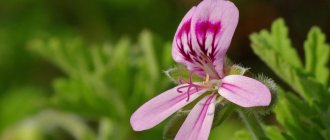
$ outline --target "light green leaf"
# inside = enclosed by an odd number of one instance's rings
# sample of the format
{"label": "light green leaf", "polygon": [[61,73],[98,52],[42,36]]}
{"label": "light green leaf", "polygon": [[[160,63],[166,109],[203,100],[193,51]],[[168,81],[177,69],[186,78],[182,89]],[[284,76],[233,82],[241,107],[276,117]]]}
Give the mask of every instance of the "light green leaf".
{"label": "light green leaf", "polygon": [[159,67],[157,61],[157,57],[156,59],[153,43],[153,39],[151,33],[147,31],[143,31],[140,36],[140,45],[145,56],[145,61],[148,65],[147,69],[149,74],[150,74],[150,78],[154,79],[158,79],[160,75],[160,72]]}
{"label": "light green leaf", "polygon": [[271,126],[267,126],[265,130],[268,137],[272,140],[286,140],[282,134],[281,133],[279,129],[275,127]]}
{"label": "light green leaf", "polygon": [[138,45],[134,46],[136,50],[133,51],[135,55],[132,59],[135,67],[131,68],[133,70],[132,73],[134,73],[134,77],[131,77],[130,81],[132,82],[133,86],[132,96],[128,97],[130,98],[129,102],[134,104],[137,103],[133,108],[141,104],[141,101],[145,101],[149,99],[155,95],[160,93],[165,90],[164,87],[167,87],[170,83],[170,81],[165,79],[166,77],[165,75],[161,75],[162,70],[168,67],[172,62],[170,54],[170,48],[169,43],[165,43],[166,45],[157,39],[155,35],[152,34],[148,31],[143,31],[140,35]]}
{"label": "light green leaf", "polygon": [[[262,30],[259,35],[255,33],[251,35],[252,45],[252,47],[256,48],[263,47],[270,49],[275,53],[282,58],[286,60],[287,63],[291,66],[295,68],[301,68],[302,64],[296,51],[291,45],[291,41],[288,37],[288,30],[284,23],[283,19],[278,19],[273,23],[271,28],[271,32],[265,31],[267,30]],[[263,54],[265,58],[267,54]]]}
{"label": "light green leaf", "polygon": [[324,85],[327,86],[327,83],[329,79],[329,73],[330,71],[328,66],[326,65],[329,63],[330,57],[330,47],[326,42],[326,38],[325,36],[318,27],[313,27],[310,31],[308,35],[307,39],[304,44],[305,56],[306,66],[305,67],[307,72],[311,73],[315,78],[316,79]]}
{"label": "light green leaf", "polygon": [[239,114],[240,118],[242,118],[243,121],[246,126],[246,127],[252,136],[254,140],[269,140],[269,139],[265,133],[263,126],[258,114],[252,113],[247,112],[241,109],[237,109],[237,113]]}
{"label": "light green leaf", "polygon": [[[253,50],[280,78],[288,84],[310,104],[319,104],[315,102],[322,102],[321,100],[329,99],[329,95],[326,90],[326,89],[321,83],[317,82],[309,77],[307,73],[302,66],[298,56],[296,52],[290,45],[288,37],[287,28],[284,24],[283,20],[279,19],[273,23],[271,32],[263,30],[259,33],[255,33],[250,36],[252,42],[252,46]],[[311,91],[310,84],[315,86],[321,91],[319,92]],[[321,108],[326,108],[325,106]]]}
{"label": "light green leaf", "polygon": [[59,79],[54,82],[54,86],[56,95],[54,99],[55,106],[62,109],[78,113],[85,116],[92,117],[100,117],[104,116],[111,117],[114,119],[119,119],[126,115],[125,109],[122,105],[121,100],[114,100],[118,95],[114,94],[114,91],[110,94],[106,92],[110,90],[104,88],[108,88],[107,87],[99,83],[95,80],[72,79],[68,80],[64,79]]}
{"label": "light green leaf", "polygon": [[0,95],[0,133],[4,129],[12,125],[16,122],[19,121],[25,117],[26,117],[35,113],[47,106],[48,100],[45,95],[43,91],[37,88],[31,87],[20,87],[22,88],[13,89],[1,94]]}
{"label": "light green leaf", "polygon": [[253,33],[250,37],[252,44],[252,49],[277,75],[287,83],[292,85],[295,90],[307,99],[309,95],[304,95],[304,92],[299,82],[298,72],[298,68],[302,67],[301,63],[297,54],[293,49],[288,38],[288,31],[282,19],[278,19],[273,23],[271,32],[263,30],[259,33]]}
{"label": "light green leaf", "polygon": [[289,140],[300,139],[328,139],[328,127],[327,125],[329,116],[326,112],[328,111],[330,106],[329,104],[330,96],[327,85],[329,74],[329,68],[326,66],[329,61],[329,46],[325,42],[325,36],[319,29],[315,27],[311,30],[305,43],[306,62],[306,66],[302,67],[300,60],[295,50],[291,46],[289,42],[287,28],[281,19],[274,22],[271,31],[262,30],[260,33],[255,33],[251,35],[252,45],[253,50],[281,79],[299,95],[294,93],[285,91],[280,88],[277,93],[278,101],[274,110],[277,121],[286,129],[281,131],[274,128],[266,132],[267,136],[272,139],[285,139]]}
{"label": "light green leaf", "polygon": [[123,96],[125,97],[130,96],[130,92],[132,87],[132,85],[126,83],[131,80],[133,75],[131,55],[130,47],[133,45],[128,38],[122,38],[116,43],[115,47],[109,46],[104,46],[103,48],[107,49],[108,52],[105,58],[109,60],[107,65],[108,66],[104,68],[105,73],[104,77],[99,78],[103,78],[107,81],[113,86],[111,87],[116,87],[117,91],[125,95]]}
{"label": "light green leaf", "polygon": [[[90,127],[79,117],[73,114],[50,110],[46,110],[41,112],[38,114],[19,123],[12,128],[7,130],[3,135],[3,139],[18,140],[27,140],[31,139],[35,140],[54,139],[59,139],[58,135],[53,135],[59,130],[58,128],[62,129],[75,139],[78,140],[96,140],[95,135]],[[1,137],[0,135],[0,139],[2,139]]]}
{"label": "light green leaf", "polygon": [[235,134],[235,140],[254,140],[252,136],[248,131],[244,130],[239,130],[241,131],[237,131]]}

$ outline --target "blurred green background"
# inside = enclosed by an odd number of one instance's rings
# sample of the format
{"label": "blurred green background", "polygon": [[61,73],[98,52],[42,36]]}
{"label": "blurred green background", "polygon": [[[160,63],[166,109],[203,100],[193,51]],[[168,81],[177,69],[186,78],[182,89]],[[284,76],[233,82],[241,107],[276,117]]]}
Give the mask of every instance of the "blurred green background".
{"label": "blurred green background", "polygon": [[[76,0],[13,0],[7,1],[1,0],[0,5],[0,140],[21,140],[44,139],[56,140],[75,139],[89,140],[122,139],[161,139],[163,124],[153,129],[138,133],[132,131],[129,122],[130,115],[140,105],[152,97],[174,85],[164,76],[163,71],[175,65],[171,57],[171,42],[177,26],[186,12],[194,5],[198,4],[200,0]],[[252,53],[248,37],[251,33],[270,26],[271,22],[278,17],[283,17],[290,28],[290,33],[294,46],[301,46],[311,25],[319,25],[326,34],[330,35],[330,0],[303,1],[299,0],[232,0],[240,10],[240,20],[228,55],[235,62],[251,68],[253,72],[266,74],[272,77],[273,73]],[[231,139],[233,132],[244,127],[237,118],[234,116],[222,125],[212,131],[210,139]],[[302,47],[297,47],[298,52],[302,55]]]}

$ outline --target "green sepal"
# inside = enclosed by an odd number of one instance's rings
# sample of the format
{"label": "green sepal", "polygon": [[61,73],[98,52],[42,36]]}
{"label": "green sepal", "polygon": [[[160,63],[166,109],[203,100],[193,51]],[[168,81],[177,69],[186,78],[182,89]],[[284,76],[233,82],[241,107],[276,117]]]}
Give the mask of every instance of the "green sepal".
{"label": "green sepal", "polygon": [[167,69],[169,70],[164,71],[167,77],[172,81],[177,84],[178,84],[178,82],[180,78],[185,80],[188,81],[189,81],[190,77],[191,74],[192,81],[196,81],[200,82],[203,81],[202,78],[195,74],[191,73],[192,72],[188,70],[185,66],[181,65],[178,66],[173,68]]}
{"label": "green sepal", "polygon": [[246,68],[242,66],[234,64],[235,65],[230,66],[230,67],[225,69],[225,75],[243,75],[248,72],[248,70],[251,68]]}

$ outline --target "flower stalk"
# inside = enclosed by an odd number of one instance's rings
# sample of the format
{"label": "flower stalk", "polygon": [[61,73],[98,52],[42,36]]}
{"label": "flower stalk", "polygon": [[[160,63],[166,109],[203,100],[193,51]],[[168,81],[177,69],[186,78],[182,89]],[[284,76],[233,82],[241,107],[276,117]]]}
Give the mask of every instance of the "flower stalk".
{"label": "flower stalk", "polygon": [[237,109],[237,111],[239,115],[243,120],[247,128],[252,135],[254,140],[269,140],[265,134],[260,122],[255,113],[249,113],[240,109]]}

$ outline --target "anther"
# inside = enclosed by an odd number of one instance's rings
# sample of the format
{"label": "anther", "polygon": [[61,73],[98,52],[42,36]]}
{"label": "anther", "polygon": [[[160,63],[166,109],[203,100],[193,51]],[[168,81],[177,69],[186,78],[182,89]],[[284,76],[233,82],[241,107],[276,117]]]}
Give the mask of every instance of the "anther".
{"label": "anther", "polygon": [[205,81],[203,81],[203,84],[207,84],[209,81],[209,74],[206,74]]}

